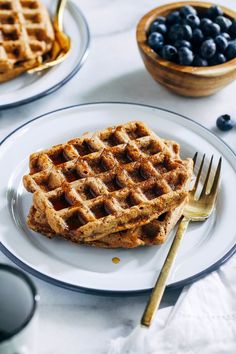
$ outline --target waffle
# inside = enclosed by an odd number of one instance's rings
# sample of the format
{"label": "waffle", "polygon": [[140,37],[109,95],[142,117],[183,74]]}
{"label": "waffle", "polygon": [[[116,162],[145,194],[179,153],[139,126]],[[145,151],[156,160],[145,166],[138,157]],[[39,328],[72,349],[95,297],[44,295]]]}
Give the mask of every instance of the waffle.
{"label": "waffle", "polygon": [[43,4],[38,0],[0,0],[0,82],[6,81],[41,63],[44,55],[50,51],[54,40],[54,33],[47,10]]}
{"label": "waffle", "polygon": [[[157,245],[165,242],[167,236],[181,216],[185,203],[184,201],[180,206],[163,214],[157,219],[143,226],[120,232],[107,235],[97,241],[89,242],[84,242],[75,238],[68,238],[72,241],[82,244],[84,243],[90,246],[109,248],[132,248],[145,245]],[[50,237],[59,236],[51,228],[47,222],[46,215],[32,207],[28,217],[28,225],[32,230]],[[190,160],[186,162],[186,168],[188,169],[189,177],[182,186],[183,189],[188,190],[191,176],[192,174],[192,163]]]}
{"label": "waffle", "polygon": [[170,155],[175,157],[179,156],[179,146],[175,142],[162,140],[141,122],[131,122],[124,125],[105,129],[96,133],[86,133],[81,138],[77,138],[63,144],[57,145],[47,150],[31,154],[29,161],[30,173],[23,178],[24,185],[27,190],[32,193],[38,190],[46,192],[51,191],[59,187],[64,183],[71,183],[83,178],[95,176],[104,171],[110,171],[115,167],[129,163],[142,157],[149,157],[161,153]]}
{"label": "waffle", "polygon": [[[114,233],[105,236],[100,240],[89,242],[77,241],[72,238],[69,238],[70,241],[80,244],[102,248],[133,248],[148,245],[159,245],[165,242],[166,238],[181,217],[185,202],[178,207],[163,214],[157,219],[143,226],[118,233]],[[46,236],[51,239],[56,236],[63,237],[55,233],[49,225],[45,216],[34,207],[32,205],[28,216],[27,223],[30,229]]]}
{"label": "waffle", "polygon": [[[173,154],[178,155],[178,144],[172,144],[171,148],[161,139],[154,134],[142,122],[133,122],[125,125],[107,129],[94,135],[87,135],[83,137],[30,156],[30,175],[24,176],[24,184],[29,191],[34,192],[34,206],[43,214],[53,231],[77,242],[93,242],[103,238],[107,235],[142,226],[157,218],[164,213],[176,208],[186,200],[187,192],[184,187],[190,177],[190,170],[182,160],[173,158]],[[68,181],[67,176],[68,168],[78,178],[74,181]]]}

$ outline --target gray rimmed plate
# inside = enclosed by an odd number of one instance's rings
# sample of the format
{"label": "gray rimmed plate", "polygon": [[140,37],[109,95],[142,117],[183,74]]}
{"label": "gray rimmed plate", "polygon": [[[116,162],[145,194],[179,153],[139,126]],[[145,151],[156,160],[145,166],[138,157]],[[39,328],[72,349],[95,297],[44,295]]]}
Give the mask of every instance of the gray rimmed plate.
{"label": "gray rimmed plate", "polygon": [[[22,176],[28,172],[28,156],[33,152],[66,141],[87,131],[92,131],[133,120],[142,120],[161,136],[178,141],[181,145],[183,157],[188,156],[193,156],[196,150],[201,154],[205,153],[209,156],[214,153],[217,162],[219,156],[223,156],[223,165],[222,182],[216,209],[211,218],[202,223],[191,225],[184,239],[176,261],[174,269],[168,283],[169,288],[174,288],[185,285],[196,280],[217,268],[235,252],[236,226],[235,210],[236,206],[236,193],[233,187],[235,183],[236,161],[235,155],[227,145],[207,129],[187,118],[171,112],[149,106],[127,103],[93,103],[63,108],[34,119],[17,129],[2,141],[0,153],[3,168],[1,173],[0,196],[0,224],[1,250],[18,265],[35,275],[54,284],[79,291],[84,291],[114,294],[135,294],[149,291],[152,287],[170,246],[173,236],[173,232],[164,245],[141,248],[130,250],[111,250],[91,248],[77,245],[58,239],[50,240],[29,230],[26,225],[26,217],[32,201],[32,195],[24,190],[22,183]],[[112,257],[119,257],[121,261],[118,265],[112,262]]]}

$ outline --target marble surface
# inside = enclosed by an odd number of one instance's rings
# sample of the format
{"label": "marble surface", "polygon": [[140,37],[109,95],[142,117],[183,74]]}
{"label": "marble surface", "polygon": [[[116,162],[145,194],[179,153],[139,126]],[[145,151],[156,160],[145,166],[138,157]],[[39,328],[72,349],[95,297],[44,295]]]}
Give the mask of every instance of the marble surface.
{"label": "marble surface", "polygon": [[[144,68],[143,64],[138,52],[135,39],[135,27],[141,15],[165,1],[141,0],[89,0],[80,0],[80,6],[88,20],[92,36],[91,46],[88,59],[80,71],[68,84],[58,91],[34,103],[0,112],[0,140],[16,127],[42,113],[61,107],[79,103],[99,101],[115,101],[136,102],[154,105],[172,110],[185,115],[199,122],[220,135],[236,151],[235,129],[228,133],[219,133],[215,127],[216,117],[223,113],[228,113],[236,117],[235,95],[236,81],[214,96],[196,99],[179,97],[169,92],[154,82]],[[39,312],[38,353],[43,354],[59,354],[70,353],[103,354],[107,353],[109,340],[117,336],[128,334],[138,322],[146,302],[147,296],[116,298],[87,295],[64,290],[33,278],[41,297]],[[165,294],[163,306],[170,306],[174,304],[179,292]],[[217,2],[236,10],[236,4],[234,0],[222,0]],[[12,264],[4,255],[0,254],[0,262]]]}

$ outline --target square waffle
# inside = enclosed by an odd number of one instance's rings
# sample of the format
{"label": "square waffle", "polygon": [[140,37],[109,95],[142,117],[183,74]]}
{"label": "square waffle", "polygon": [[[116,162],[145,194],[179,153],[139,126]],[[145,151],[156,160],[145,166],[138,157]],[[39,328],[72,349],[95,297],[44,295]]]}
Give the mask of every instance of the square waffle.
{"label": "square waffle", "polygon": [[[162,214],[156,219],[142,226],[120,232],[109,234],[96,241],[84,241],[71,237],[70,240],[81,244],[86,244],[90,246],[109,248],[132,248],[144,245],[157,245],[165,242],[166,238],[177,222],[182,214],[185,203],[185,201],[176,208],[168,211]],[[51,238],[57,235],[51,228],[48,223],[45,214],[38,210],[32,207],[28,217],[28,226],[33,230]],[[188,171],[189,178],[182,184],[181,188],[188,191],[191,176],[192,174],[192,160],[187,160],[185,164]]]}
{"label": "square waffle", "polygon": [[[107,129],[93,135],[89,134],[83,137],[30,156],[30,174],[24,177],[24,184],[27,190],[34,192],[34,206],[46,219],[48,224],[55,233],[60,234],[76,242],[96,242],[111,233],[115,235],[128,229],[134,230],[144,225],[184,203],[187,195],[186,187],[191,171],[190,162],[172,158],[178,156],[178,145],[174,143],[169,144],[158,137],[141,122],[133,122],[125,125]],[[166,224],[171,224],[170,219]]]}
{"label": "square waffle", "polygon": [[16,76],[42,62],[43,55],[49,52],[52,46],[54,39],[54,33],[47,10],[43,4],[38,0],[0,0],[0,82],[6,81]]}
{"label": "square waffle", "polygon": [[[159,245],[165,242],[168,235],[181,217],[185,202],[183,202],[180,206],[163,214],[158,218],[143,226],[104,236],[104,237],[96,241],[86,242],[66,237],[66,238],[75,243],[102,248],[133,248],[148,245]],[[44,235],[50,238],[57,236],[64,237],[55,233],[49,225],[45,216],[33,206],[32,206],[29,213],[27,221],[29,228],[34,231]]]}
{"label": "square waffle", "polygon": [[38,190],[49,192],[61,186],[64,182],[69,183],[88,177],[93,177],[105,171],[110,171],[115,167],[123,166],[128,163],[135,161],[142,157],[149,157],[163,153],[168,155],[179,157],[179,146],[174,142],[165,141],[152,132],[143,122],[130,122],[120,126],[105,129],[95,133],[86,133],[80,138],[73,139],[65,143],[54,146],[52,148],[31,154],[29,161],[30,173],[23,178],[24,185],[27,190],[32,193]]}

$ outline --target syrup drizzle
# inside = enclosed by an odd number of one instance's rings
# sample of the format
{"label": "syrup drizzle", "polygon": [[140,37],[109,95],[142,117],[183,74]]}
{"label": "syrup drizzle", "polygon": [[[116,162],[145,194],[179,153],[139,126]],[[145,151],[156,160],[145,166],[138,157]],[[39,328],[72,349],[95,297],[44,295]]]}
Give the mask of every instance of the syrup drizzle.
{"label": "syrup drizzle", "polygon": [[116,264],[120,263],[120,258],[118,257],[113,257],[112,260],[113,263]]}

